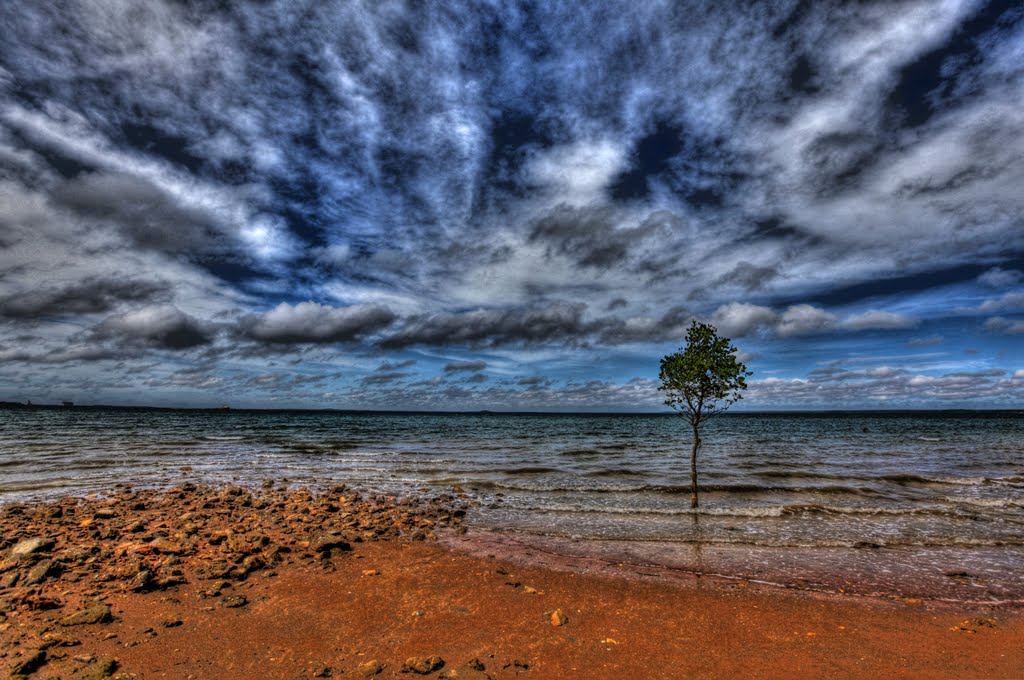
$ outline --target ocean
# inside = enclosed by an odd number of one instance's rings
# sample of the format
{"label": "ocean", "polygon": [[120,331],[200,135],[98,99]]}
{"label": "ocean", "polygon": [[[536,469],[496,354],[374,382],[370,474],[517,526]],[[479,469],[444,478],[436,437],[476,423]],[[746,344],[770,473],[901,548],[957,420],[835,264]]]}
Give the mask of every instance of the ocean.
{"label": "ocean", "polygon": [[229,482],[257,486],[266,480],[318,487],[343,482],[374,493],[397,494],[461,488],[477,502],[467,524],[554,552],[596,554],[606,559],[817,590],[966,601],[1024,603],[1024,412],[946,412],[787,414],[725,414],[704,426],[699,461],[701,507],[689,509],[689,427],[675,415],[408,414],[327,412],[80,409],[0,410],[0,503],[108,492],[116,482],[141,487],[167,487],[184,479],[209,483]]}

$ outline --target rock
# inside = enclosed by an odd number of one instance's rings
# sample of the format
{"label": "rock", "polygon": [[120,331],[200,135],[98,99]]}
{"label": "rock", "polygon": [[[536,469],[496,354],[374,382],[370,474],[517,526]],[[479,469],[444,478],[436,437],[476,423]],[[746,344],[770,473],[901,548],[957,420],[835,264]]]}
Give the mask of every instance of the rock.
{"label": "rock", "polygon": [[24,585],[33,585],[41,583],[49,576],[56,573],[57,569],[55,564],[50,560],[43,560],[30,569],[24,580]]}
{"label": "rock", "polygon": [[54,547],[55,542],[47,538],[37,537],[28,539],[21,541],[11,548],[10,553],[10,557],[22,557],[31,554],[48,551]]}
{"label": "rock", "polygon": [[153,586],[154,574],[151,570],[142,570],[133,577],[128,584],[127,588],[138,593],[149,589]]}
{"label": "rock", "polygon": [[552,626],[556,627],[565,625],[570,621],[561,608],[559,608],[550,613],[549,619]]}
{"label": "rock", "polygon": [[187,549],[187,548],[171,540],[161,537],[154,540],[147,545],[152,549],[162,554],[177,555],[183,554]]}
{"label": "rock", "polygon": [[30,653],[28,657],[17,663],[11,669],[11,676],[26,676],[32,674],[46,664],[46,652],[40,649]]}
{"label": "rock", "polygon": [[451,669],[442,671],[439,677],[445,680],[492,680],[491,676],[485,672],[485,666],[477,659],[472,659],[466,664],[458,669]]}
{"label": "rock", "polygon": [[177,627],[183,625],[183,621],[177,617],[172,617],[162,621],[161,626],[168,628],[172,628]]}
{"label": "rock", "polygon": [[0,589],[6,589],[13,588],[19,581],[21,574],[17,571],[11,571],[4,574],[0,579]]}
{"label": "rock", "polygon": [[224,562],[211,562],[199,566],[194,572],[196,576],[201,579],[222,579],[228,576],[231,572],[233,567],[229,564]]}
{"label": "rock", "polygon": [[310,677],[315,678],[321,678],[332,677],[332,668],[327,664],[320,662],[316,662],[311,665],[309,672]]}
{"label": "rock", "polygon": [[381,663],[376,660],[370,660],[358,666],[356,670],[359,675],[366,678],[376,675],[383,671],[384,667]]}
{"label": "rock", "polygon": [[337,534],[319,533],[310,541],[310,548],[315,552],[319,553],[334,549],[345,551],[351,550],[351,546],[344,536]]}
{"label": "rock", "polygon": [[434,655],[429,657],[411,657],[406,660],[401,669],[403,673],[411,672],[418,674],[428,674],[443,667],[445,662],[438,656]]}
{"label": "rock", "polygon": [[118,667],[118,662],[110,658],[101,658],[72,676],[72,680],[103,680],[111,677]]}
{"label": "rock", "polygon": [[116,515],[114,509],[110,508],[101,508],[96,510],[93,514],[93,519],[113,519]]}
{"label": "rock", "polygon": [[243,595],[227,595],[222,598],[220,602],[221,606],[228,608],[237,608],[242,607],[248,604],[247,598]]}
{"label": "rock", "polygon": [[107,623],[113,620],[110,605],[99,603],[65,617],[60,621],[60,625],[64,626],[68,626],[90,624]]}
{"label": "rock", "polygon": [[47,632],[42,635],[40,649],[47,649],[51,647],[70,647],[80,645],[80,641],[74,638],[65,637],[55,633]]}
{"label": "rock", "polygon": [[373,576],[380,575],[380,571],[376,569],[370,569],[366,570],[363,570],[362,573],[363,576]]}

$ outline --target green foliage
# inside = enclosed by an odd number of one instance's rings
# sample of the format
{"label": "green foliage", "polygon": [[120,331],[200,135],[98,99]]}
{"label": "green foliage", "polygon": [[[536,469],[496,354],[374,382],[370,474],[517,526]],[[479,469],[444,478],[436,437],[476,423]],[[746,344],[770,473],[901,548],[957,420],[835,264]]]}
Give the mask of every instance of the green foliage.
{"label": "green foliage", "polygon": [[704,420],[727,409],[742,397],[741,391],[746,389],[746,377],[752,374],[736,357],[737,348],[731,345],[731,339],[719,337],[714,326],[693,321],[686,335],[686,347],[661,359],[660,384],[659,390],[665,392],[665,403],[687,418],[695,428]]}

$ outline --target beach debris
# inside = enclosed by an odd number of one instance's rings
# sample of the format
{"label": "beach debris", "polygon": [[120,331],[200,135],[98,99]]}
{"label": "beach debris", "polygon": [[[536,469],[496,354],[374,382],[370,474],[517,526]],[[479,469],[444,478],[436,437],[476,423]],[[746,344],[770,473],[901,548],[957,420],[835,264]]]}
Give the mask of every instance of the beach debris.
{"label": "beach debris", "polygon": [[110,606],[103,603],[98,603],[67,616],[60,620],[60,625],[67,626],[107,623],[113,620]]}
{"label": "beach debris", "polygon": [[402,673],[429,674],[443,667],[445,663],[441,657],[435,655],[427,657],[409,657],[404,663],[401,670]]}
{"label": "beach debris", "polygon": [[384,670],[385,666],[378,661],[374,659],[361,664],[357,668],[357,673],[361,674],[362,677],[371,677],[380,673]]}
{"label": "beach debris", "polygon": [[569,619],[562,609],[559,608],[547,614],[547,615],[552,626],[557,627],[566,625],[569,621]]}

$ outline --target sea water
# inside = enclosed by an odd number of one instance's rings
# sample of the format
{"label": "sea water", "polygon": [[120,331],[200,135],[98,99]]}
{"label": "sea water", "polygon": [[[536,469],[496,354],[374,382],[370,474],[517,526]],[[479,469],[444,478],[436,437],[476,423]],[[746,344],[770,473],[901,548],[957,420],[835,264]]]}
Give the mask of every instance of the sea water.
{"label": "sea water", "polygon": [[186,478],[209,483],[229,482],[256,485],[267,479],[314,487],[344,482],[375,492],[403,495],[422,489],[463,489],[479,503],[468,518],[471,527],[503,532],[565,551],[812,588],[983,601],[1024,601],[1024,412],[940,412],[789,414],[726,414],[705,424],[699,456],[700,507],[690,509],[690,431],[683,420],[672,415],[432,414],[268,411],[100,410],[69,408],[0,411],[0,503],[109,490],[116,481],[149,488],[169,485]]}

